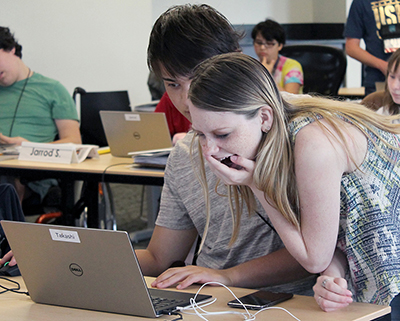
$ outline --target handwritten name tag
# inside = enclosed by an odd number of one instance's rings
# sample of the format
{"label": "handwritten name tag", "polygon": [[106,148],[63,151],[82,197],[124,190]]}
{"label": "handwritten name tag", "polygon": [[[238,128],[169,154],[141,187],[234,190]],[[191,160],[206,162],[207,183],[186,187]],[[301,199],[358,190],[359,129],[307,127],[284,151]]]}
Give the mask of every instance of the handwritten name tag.
{"label": "handwritten name tag", "polygon": [[98,158],[98,151],[97,153],[98,146],[92,145],[80,145],[68,143],[66,144],[54,144],[42,143],[22,142],[20,150],[18,160],[23,160],[56,163],[70,164],[71,163],[79,163],[88,157],[93,157]]}

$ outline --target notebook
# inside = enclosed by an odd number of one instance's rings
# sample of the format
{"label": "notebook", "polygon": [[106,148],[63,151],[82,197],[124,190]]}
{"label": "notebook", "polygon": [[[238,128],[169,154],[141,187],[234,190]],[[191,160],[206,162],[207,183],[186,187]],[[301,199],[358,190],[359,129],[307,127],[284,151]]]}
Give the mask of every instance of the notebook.
{"label": "notebook", "polygon": [[169,155],[169,154],[159,156],[157,155],[138,155],[133,157],[133,165],[136,166],[141,167],[154,168],[165,169]]}
{"label": "notebook", "polygon": [[101,111],[100,115],[106,136],[110,149],[112,155],[119,157],[132,157],[129,153],[136,152],[145,152],[149,150],[159,150],[172,149],[172,143],[165,115],[164,113],[140,112]]}
{"label": "notebook", "polygon": [[[127,232],[122,231],[104,230],[10,221],[1,221],[2,225],[11,248],[17,260],[20,271],[32,300],[39,303],[147,317],[155,317],[170,312],[178,306],[188,306],[190,299],[196,294],[192,293],[147,288],[144,278]],[[173,301],[172,305],[168,305],[156,308],[152,301],[158,300],[156,296]],[[197,295],[196,302],[211,298],[209,295]]]}

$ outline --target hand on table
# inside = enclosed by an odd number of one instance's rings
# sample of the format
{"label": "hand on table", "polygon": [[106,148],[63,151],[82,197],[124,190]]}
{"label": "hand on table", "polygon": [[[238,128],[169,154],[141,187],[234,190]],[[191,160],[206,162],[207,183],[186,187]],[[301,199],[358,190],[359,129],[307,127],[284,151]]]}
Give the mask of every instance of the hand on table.
{"label": "hand on table", "polygon": [[194,283],[199,283],[203,284],[207,282],[219,282],[230,287],[231,281],[226,275],[223,270],[217,270],[203,267],[195,266],[184,266],[186,267],[171,268],[167,270],[157,277],[155,281],[151,285],[152,287],[161,288],[166,288],[175,284],[179,283],[176,288],[179,289],[184,289]]}
{"label": "hand on table", "polygon": [[14,258],[13,253],[14,252],[10,251],[4,255],[3,258],[0,259],[0,265],[2,265],[6,263],[6,262],[10,262],[9,265],[9,266],[13,266],[17,264],[15,257]]}
{"label": "hand on table", "polygon": [[318,278],[316,283],[313,288],[314,292],[314,297],[317,303],[323,311],[328,312],[334,311],[343,308],[347,306],[353,302],[352,297],[352,293],[347,288],[347,281],[342,278],[335,278],[324,275],[318,276]]}
{"label": "hand on table", "polygon": [[21,145],[21,143],[28,140],[22,137],[12,137],[6,136],[1,133],[0,134],[0,143],[5,144],[10,144]]}

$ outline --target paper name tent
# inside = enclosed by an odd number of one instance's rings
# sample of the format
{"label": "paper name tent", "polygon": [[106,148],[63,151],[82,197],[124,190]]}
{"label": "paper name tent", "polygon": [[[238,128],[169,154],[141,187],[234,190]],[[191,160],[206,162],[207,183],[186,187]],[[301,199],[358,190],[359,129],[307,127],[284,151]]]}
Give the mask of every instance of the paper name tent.
{"label": "paper name tent", "polygon": [[27,142],[23,142],[20,147],[18,160],[23,160],[43,162],[68,164],[75,163],[80,163],[87,158],[97,158],[99,157],[97,145],[84,145],[68,143],[62,144],[39,143]]}

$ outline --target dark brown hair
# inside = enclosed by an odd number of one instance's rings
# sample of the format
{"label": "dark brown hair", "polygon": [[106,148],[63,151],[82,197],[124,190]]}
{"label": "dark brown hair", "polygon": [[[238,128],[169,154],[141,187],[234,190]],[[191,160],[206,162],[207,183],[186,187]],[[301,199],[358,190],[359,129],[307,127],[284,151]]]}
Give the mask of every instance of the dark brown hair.
{"label": "dark brown hair", "polygon": [[199,5],[180,5],[171,7],[159,17],[155,23],[151,32],[147,54],[148,65],[154,72],[157,76],[161,76],[161,67],[162,65],[171,76],[185,76],[190,77],[195,66],[207,58],[224,53],[240,51],[240,47],[239,42],[240,36],[225,17],[215,9],[205,4]]}
{"label": "dark brown hair", "polygon": [[0,49],[2,49],[9,52],[10,51],[15,48],[15,55],[19,57],[20,58],[22,58],[22,47],[15,39],[13,34],[11,33],[9,28],[5,27],[0,27]]}

